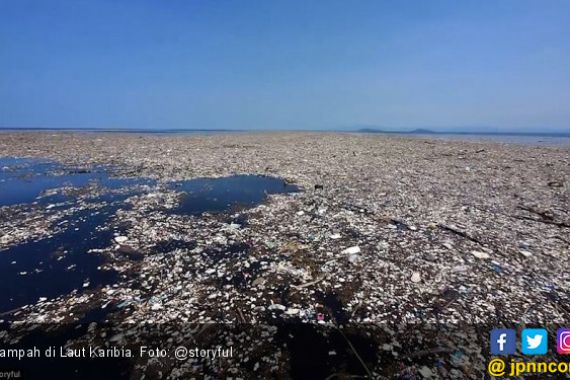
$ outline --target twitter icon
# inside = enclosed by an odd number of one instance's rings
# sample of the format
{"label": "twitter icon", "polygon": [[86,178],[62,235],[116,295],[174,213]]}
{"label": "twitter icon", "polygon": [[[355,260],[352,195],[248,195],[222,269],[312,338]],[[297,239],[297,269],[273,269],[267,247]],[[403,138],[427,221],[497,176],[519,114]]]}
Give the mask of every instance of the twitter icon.
{"label": "twitter icon", "polygon": [[521,341],[522,348],[522,353],[526,355],[542,355],[547,353],[548,349],[548,333],[545,329],[537,328],[531,328],[527,329],[522,329],[522,343]]}

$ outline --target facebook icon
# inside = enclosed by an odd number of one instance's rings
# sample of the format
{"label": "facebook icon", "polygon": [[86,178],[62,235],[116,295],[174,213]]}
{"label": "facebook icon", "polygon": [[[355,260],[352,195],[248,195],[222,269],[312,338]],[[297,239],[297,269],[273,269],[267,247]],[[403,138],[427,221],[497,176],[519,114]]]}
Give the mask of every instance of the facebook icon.
{"label": "facebook icon", "polygon": [[491,332],[490,342],[491,354],[496,355],[508,355],[516,353],[516,331],[513,329],[493,329]]}

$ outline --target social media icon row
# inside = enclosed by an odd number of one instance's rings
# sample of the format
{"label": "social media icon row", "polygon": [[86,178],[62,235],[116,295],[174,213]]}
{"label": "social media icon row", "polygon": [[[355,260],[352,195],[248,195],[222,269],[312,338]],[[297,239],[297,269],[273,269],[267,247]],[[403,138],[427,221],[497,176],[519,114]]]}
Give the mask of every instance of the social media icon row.
{"label": "social media icon row", "polygon": [[[547,330],[540,328],[530,328],[522,330],[521,339],[521,343],[522,353],[526,355],[540,355],[548,353],[548,334]],[[508,355],[516,353],[516,331],[513,329],[493,329],[491,332],[490,342],[491,354],[496,355]],[[557,330],[557,352],[560,354],[570,354],[570,329],[562,328]]]}

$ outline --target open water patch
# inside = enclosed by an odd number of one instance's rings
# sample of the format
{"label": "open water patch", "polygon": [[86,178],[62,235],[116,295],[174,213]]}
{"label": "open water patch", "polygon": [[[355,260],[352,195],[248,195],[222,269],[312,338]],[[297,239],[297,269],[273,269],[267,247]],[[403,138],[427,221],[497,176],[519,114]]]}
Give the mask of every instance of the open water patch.
{"label": "open water patch", "polygon": [[[118,281],[118,274],[112,270],[100,270],[101,265],[105,263],[105,256],[99,252],[112,247],[116,231],[109,227],[118,210],[132,207],[126,200],[130,197],[156,190],[157,181],[145,178],[121,178],[113,176],[114,170],[104,166],[70,167],[50,160],[31,158],[0,157],[0,223],[10,223],[13,213],[29,213],[34,216],[56,216],[50,231],[44,236],[12,246],[0,246],[0,302],[0,316],[25,305],[33,304],[42,299],[51,299],[76,291],[81,292]],[[299,188],[279,178],[255,175],[237,175],[223,178],[201,178],[172,182],[162,189],[183,194],[177,207],[171,212],[188,215],[200,215],[206,212],[219,213],[251,207],[264,201],[269,194],[298,192]],[[188,249],[195,247],[195,241],[156,242],[162,252],[181,248]],[[232,250],[223,254],[236,254]],[[211,259],[222,260],[222,256]],[[122,252],[129,256],[131,252]]]}
{"label": "open water patch", "polygon": [[11,223],[13,216],[28,213],[36,219],[39,210],[39,216],[56,215],[53,230],[45,237],[7,247],[0,245],[0,294],[0,314],[28,304],[32,304],[43,298],[51,299],[77,290],[81,291],[117,281],[117,274],[113,271],[98,270],[105,260],[103,256],[89,251],[109,247],[115,232],[105,226],[119,209],[129,207],[124,201],[130,196],[144,192],[154,181],[144,178],[113,178],[109,169],[101,166],[90,168],[67,167],[56,162],[39,159],[3,157],[0,161],[0,223]]}
{"label": "open water patch", "polygon": [[252,207],[264,201],[269,194],[293,193],[300,191],[299,187],[288,183],[282,179],[268,176],[252,175],[234,175],[229,177],[211,178],[199,178],[174,182],[170,185],[173,189],[184,193],[177,208],[173,208],[173,212],[178,214],[199,215],[206,212],[217,213],[238,209]]}
{"label": "open water patch", "polygon": [[92,184],[108,190],[116,190],[127,187],[156,184],[154,180],[143,178],[120,178],[110,175],[108,168],[99,165],[88,168],[66,167],[59,163],[53,161],[31,158],[0,157],[0,207],[34,203],[44,204],[67,201],[70,197],[61,191],[56,191],[65,188],[83,188]]}
{"label": "open water patch", "polygon": [[0,252],[0,293],[4,296],[0,297],[0,312],[5,312],[27,304],[33,304],[43,297],[49,299],[78,290],[91,289],[104,284],[116,282],[117,274],[113,271],[102,271],[97,268],[105,261],[101,255],[88,252],[92,249],[102,249],[109,245],[113,235],[113,230],[100,228],[117,210],[119,206],[113,205],[97,210],[81,210],[68,219],[65,230],[50,237],[17,245]]}

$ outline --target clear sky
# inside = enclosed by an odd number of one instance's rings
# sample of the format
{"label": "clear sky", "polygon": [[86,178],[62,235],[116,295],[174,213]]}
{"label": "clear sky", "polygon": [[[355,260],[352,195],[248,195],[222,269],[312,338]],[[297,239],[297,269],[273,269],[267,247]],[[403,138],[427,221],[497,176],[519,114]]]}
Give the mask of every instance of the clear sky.
{"label": "clear sky", "polygon": [[290,129],[330,129],[369,126],[402,129],[424,127],[461,130],[483,127],[504,131],[570,132],[570,0],[384,1],[298,1],[294,0],[228,1],[155,0],[0,0],[0,127],[22,127]]}

